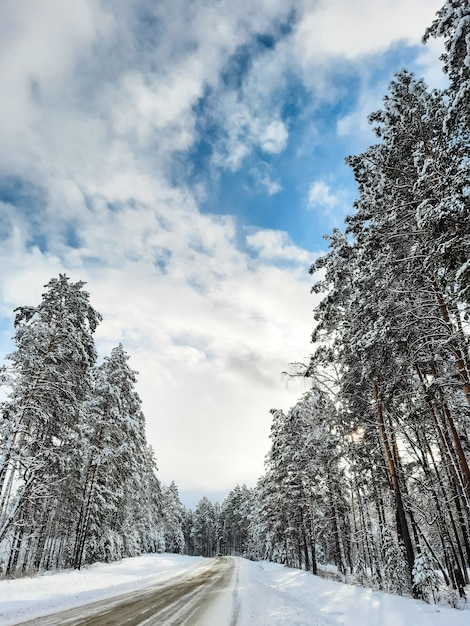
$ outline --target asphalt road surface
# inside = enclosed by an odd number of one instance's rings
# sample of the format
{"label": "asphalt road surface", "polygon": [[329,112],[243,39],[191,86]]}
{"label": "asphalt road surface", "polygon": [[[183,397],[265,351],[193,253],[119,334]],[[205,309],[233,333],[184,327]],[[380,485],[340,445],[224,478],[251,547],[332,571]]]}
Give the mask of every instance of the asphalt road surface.
{"label": "asphalt road surface", "polygon": [[226,593],[237,577],[237,560],[226,556],[214,559],[208,559],[207,564],[197,566],[185,574],[141,590],[51,615],[24,622],[21,626],[163,626],[206,626],[208,612],[224,591],[233,608],[227,612],[231,617],[228,626],[237,626],[238,600],[236,596],[236,585],[231,594]]}

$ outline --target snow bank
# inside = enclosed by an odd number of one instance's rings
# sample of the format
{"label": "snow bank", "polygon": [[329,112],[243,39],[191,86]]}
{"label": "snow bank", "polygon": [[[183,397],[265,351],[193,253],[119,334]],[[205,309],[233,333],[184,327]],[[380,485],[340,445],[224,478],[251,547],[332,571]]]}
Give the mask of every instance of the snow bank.
{"label": "snow bank", "polygon": [[239,576],[240,593],[242,598],[238,626],[470,626],[470,611],[460,611],[445,607],[427,604],[423,602],[319,578],[309,573],[266,562],[257,563],[241,560]]}

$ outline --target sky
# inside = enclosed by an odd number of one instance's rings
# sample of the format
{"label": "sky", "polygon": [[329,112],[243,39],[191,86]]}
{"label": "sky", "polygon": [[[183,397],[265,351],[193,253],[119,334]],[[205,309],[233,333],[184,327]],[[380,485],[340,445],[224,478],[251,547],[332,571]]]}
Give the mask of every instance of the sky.
{"label": "sky", "polygon": [[270,408],[289,409],[307,388],[305,381],[289,380],[283,374],[292,362],[308,360],[316,296],[311,295],[310,264],[328,248],[323,236],[340,226],[351,209],[357,189],[343,158],[359,153],[374,141],[366,116],[379,107],[393,74],[406,66],[435,88],[444,85],[439,61],[440,41],[421,45],[421,38],[443,0],[133,0],[81,0],[72,6],[64,0],[2,0],[0,12],[0,358],[12,350],[14,307],[38,304],[48,280],[65,272],[73,282],[84,280],[92,304],[104,318],[95,334],[100,360],[122,342],[138,375],[137,390],[142,400],[149,442],[155,450],[160,479],[166,484],[175,479],[184,503],[192,508],[202,495],[221,500],[236,484],[256,485],[269,447]]}

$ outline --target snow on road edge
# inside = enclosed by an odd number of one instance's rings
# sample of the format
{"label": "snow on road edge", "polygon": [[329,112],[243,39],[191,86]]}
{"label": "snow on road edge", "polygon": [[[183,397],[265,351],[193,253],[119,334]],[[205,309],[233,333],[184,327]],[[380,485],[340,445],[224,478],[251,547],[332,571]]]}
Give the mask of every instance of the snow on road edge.
{"label": "snow on road edge", "polygon": [[239,592],[242,599],[238,626],[470,626],[470,610],[460,611],[442,606],[430,605],[424,602],[323,579],[306,572],[267,562],[250,562],[242,559],[240,563]]}

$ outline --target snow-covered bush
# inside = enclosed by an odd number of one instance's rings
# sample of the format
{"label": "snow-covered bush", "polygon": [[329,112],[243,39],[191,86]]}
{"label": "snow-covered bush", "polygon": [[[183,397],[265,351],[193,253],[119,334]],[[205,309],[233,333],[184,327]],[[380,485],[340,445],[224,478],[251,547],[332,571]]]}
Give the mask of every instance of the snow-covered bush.
{"label": "snow-covered bush", "polygon": [[424,552],[422,552],[416,556],[412,572],[413,578],[413,586],[422,599],[429,603],[437,601],[437,596],[440,586],[440,578],[433,566],[432,560],[428,554]]}

